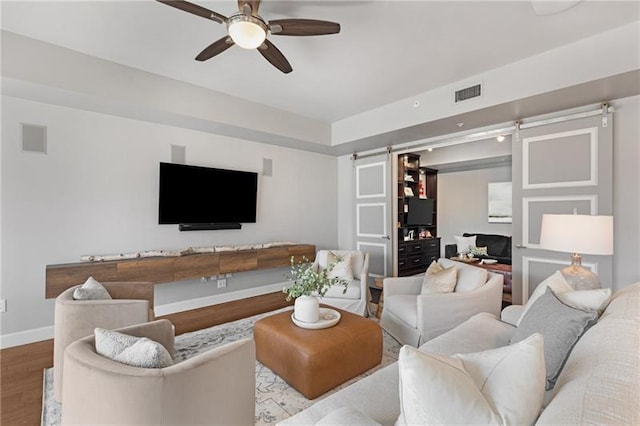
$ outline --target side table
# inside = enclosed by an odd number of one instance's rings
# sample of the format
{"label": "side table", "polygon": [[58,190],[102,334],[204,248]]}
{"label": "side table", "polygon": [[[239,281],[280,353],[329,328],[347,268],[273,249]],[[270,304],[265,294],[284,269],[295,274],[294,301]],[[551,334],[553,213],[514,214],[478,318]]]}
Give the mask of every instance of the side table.
{"label": "side table", "polygon": [[376,316],[379,319],[381,316],[384,305],[384,294],[383,283],[384,277],[375,277],[374,280],[374,286],[379,289],[380,289],[381,293],[380,292],[379,300],[377,305]]}

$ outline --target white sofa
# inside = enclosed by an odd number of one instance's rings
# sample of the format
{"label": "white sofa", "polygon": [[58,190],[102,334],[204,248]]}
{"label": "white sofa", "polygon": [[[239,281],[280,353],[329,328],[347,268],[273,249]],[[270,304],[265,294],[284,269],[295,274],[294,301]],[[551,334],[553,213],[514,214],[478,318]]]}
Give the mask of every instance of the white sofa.
{"label": "white sofa", "polygon": [[[553,389],[545,398],[548,402],[535,423],[541,425],[576,424],[606,424],[639,425],[640,419],[640,282],[624,288],[615,293],[607,308],[596,324],[584,334],[573,349]],[[400,412],[398,367],[395,363],[318,402],[307,409],[279,424],[284,425],[314,425],[332,413],[339,413],[346,407],[354,408],[381,425],[393,425]],[[476,352],[507,345],[516,328],[488,313],[476,315],[452,330],[420,346],[421,351],[445,354]],[[518,307],[506,310],[503,319],[518,320]],[[347,424],[333,418],[332,425]]]}
{"label": "white sofa", "polygon": [[454,267],[457,271],[457,285],[452,293],[441,293],[421,294],[424,275],[384,279],[384,308],[380,322],[383,328],[401,343],[416,346],[452,329],[476,314],[486,312],[499,315],[502,301],[503,276],[474,266],[444,258],[437,261],[444,268]]}

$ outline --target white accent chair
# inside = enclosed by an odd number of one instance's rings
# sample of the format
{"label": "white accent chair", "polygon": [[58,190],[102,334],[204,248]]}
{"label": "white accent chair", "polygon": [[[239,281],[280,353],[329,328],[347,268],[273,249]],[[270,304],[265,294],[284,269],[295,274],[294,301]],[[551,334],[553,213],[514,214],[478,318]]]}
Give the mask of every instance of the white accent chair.
{"label": "white accent chair", "polygon": [[320,300],[321,303],[336,307],[353,313],[362,316],[369,316],[368,305],[371,299],[371,295],[368,285],[369,254],[359,251],[337,250],[319,250],[316,255],[314,267],[326,268],[328,265],[328,253],[331,252],[340,257],[345,255],[351,253],[352,268],[354,280],[349,281],[347,291],[343,294],[344,286],[332,286]]}
{"label": "white accent chair", "polygon": [[56,401],[63,402],[63,395],[62,388],[64,361],[64,351],[69,344],[81,338],[93,334],[95,328],[115,329],[154,320],[154,287],[152,283],[146,282],[112,282],[102,284],[113,298],[109,300],[73,300],[73,292],[78,286],[71,287],[60,294],[55,300],[54,331],[54,397]]}
{"label": "white accent chair", "polygon": [[443,258],[437,261],[443,268],[455,267],[457,271],[457,283],[453,293],[442,293],[421,294],[424,274],[415,276],[384,279],[384,307],[380,322],[381,326],[402,344],[418,346],[452,329],[478,313],[485,312],[500,316],[502,297],[503,276],[477,267]]}
{"label": "white accent chair", "polygon": [[[255,421],[255,345],[253,339],[244,339],[219,346],[165,368],[140,368],[122,364],[97,354],[95,350],[95,340],[93,335],[70,344],[65,351],[64,390],[64,402],[62,412],[62,424],[101,425],[253,425]],[[139,337],[146,337],[160,343],[172,354],[174,349],[174,336],[173,325],[165,319],[117,330],[123,333]]]}

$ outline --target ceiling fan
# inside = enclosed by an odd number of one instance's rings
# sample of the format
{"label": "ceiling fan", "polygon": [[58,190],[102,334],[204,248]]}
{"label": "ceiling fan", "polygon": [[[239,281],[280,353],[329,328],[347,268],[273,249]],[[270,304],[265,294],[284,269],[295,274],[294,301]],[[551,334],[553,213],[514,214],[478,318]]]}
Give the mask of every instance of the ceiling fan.
{"label": "ceiling fan", "polygon": [[274,66],[284,73],[290,73],[292,68],[289,62],[276,46],[267,39],[268,32],[273,35],[296,36],[310,36],[340,33],[340,24],[327,21],[307,19],[284,19],[265,21],[258,13],[261,0],[238,0],[239,11],[228,17],[195,4],[181,0],[157,0],[159,2],[213,21],[226,24],[228,34],[205,48],[195,59],[199,61],[205,61],[223,52],[235,44],[246,49],[257,49],[262,56]]}

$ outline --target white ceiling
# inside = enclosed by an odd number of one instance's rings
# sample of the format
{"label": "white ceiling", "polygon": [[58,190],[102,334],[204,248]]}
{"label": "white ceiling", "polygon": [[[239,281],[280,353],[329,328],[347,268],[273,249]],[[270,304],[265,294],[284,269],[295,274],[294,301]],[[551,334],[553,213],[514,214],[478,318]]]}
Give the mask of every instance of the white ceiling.
{"label": "white ceiling", "polygon": [[[202,49],[225,34],[225,26],[150,0],[138,1],[102,1],[2,1],[2,29],[98,57],[323,121],[331,122],[447,84],[455,82],[544,51],[638,20],[640,16],[640,3],[636,1],[584,1],[564,12],[549,16],[537,16],[529,1],[439,1],[264,1],[259,12],[265,20],[289,17],[322,19],[340,22],[341,34],[315,37],[269,36],[288,59],[295,70],[286,76],[270,65],[259,53],[234,47],[202,64],[193,59]],[[235,1],[194,1],[193,2],[228,16],[237,9]]]}

